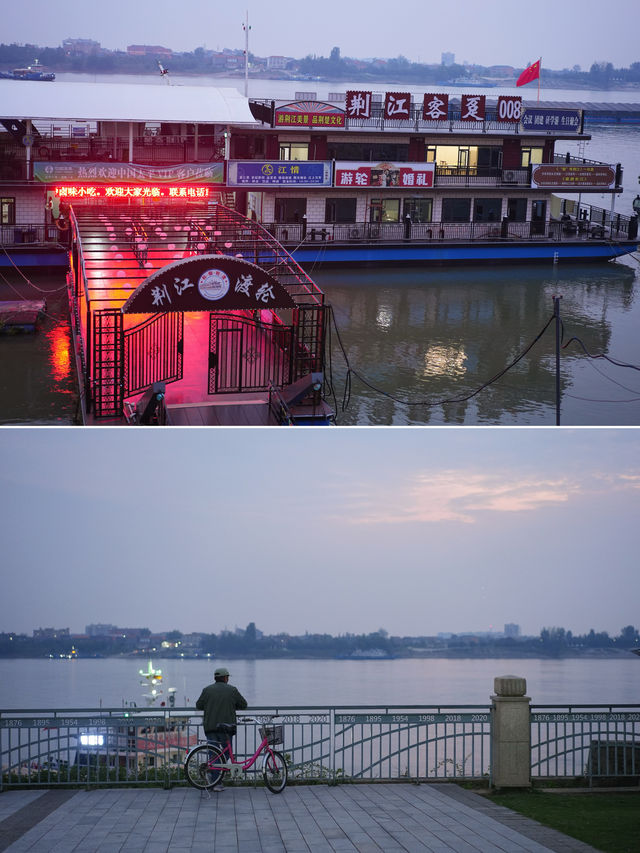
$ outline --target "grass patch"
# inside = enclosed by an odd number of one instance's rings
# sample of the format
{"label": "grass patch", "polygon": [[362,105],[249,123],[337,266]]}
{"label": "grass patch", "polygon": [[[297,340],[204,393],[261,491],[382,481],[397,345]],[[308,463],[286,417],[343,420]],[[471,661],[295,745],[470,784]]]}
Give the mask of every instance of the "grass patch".
{"label": "grass patch", "polygon": [[494,794],[489,797],[495,803],[513,810],[540,823],[586,843],[605,853],[638,853],[640,849],[640,794],[636,792],[623,793],[573,794],[564,793],[560,794],[534,791],[517,793]]}

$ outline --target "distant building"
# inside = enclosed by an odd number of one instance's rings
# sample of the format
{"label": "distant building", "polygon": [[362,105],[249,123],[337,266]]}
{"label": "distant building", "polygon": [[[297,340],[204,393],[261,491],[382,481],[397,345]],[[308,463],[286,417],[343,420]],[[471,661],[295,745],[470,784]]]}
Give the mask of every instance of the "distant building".
{"label": "distant building", "polygon": [[62,47],[68,55],[88,55],[101,52],[101,46],[99,42],[89,39],[79,39],[67,38],[62,43]]}
{"label": "distant building", "polygon": [[443,52],[441,55],[441,64],[445,66],[450,66],[455,64],[455,54],[450,52]]}
{"label": "distant building", "polygon": [[41,628],[33,630],[33,638],[41,640],[45,639],[49,640],[52,639],[69,638],[70,634],[69,628],[62,629],[48,628]]}
{"label": "distant building", "polygon": [[284,56],[268,56],[267,59],[267,68],[271,70],[272,69],[285,69],[288,59]]}
{"label": "distant building", "polygon": [[115,626],[110,624],[93,624],[85,626],[85,632],[88,637],[99,637],[110,636],[117,633],[119,629]]}
{"label": "distant building", "polygon": [[515,638],[519,637],[521,632],[519,624],[512,623],[508,623],[504,625],[504,636],[508,638]]}
{"label": "distant building", "polygon": [[150,56],[167,58],[171,58],[173,54],[172,50],[158,45],[131,45],[127,47],[127,55]]}

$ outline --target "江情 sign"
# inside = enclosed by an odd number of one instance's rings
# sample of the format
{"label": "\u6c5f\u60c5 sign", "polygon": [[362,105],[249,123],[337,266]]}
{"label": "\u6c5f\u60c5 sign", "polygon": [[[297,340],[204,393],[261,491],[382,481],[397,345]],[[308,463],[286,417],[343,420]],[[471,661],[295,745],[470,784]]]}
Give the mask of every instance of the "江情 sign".
{"label": "\u6c5f\u60c5 sign", "polygon": [[230,161],[228,168],[228,186],[331,186],[332,180],[331,161],[257,161]]}

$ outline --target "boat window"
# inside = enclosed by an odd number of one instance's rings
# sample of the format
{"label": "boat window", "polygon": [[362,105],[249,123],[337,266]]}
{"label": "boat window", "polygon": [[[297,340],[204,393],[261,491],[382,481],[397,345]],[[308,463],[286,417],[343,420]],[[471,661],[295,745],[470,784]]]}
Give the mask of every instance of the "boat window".
{"label": "boat window", "polygon": [[407,162],[409,158],[409,144],[389,143],[351,142],[329,141],[327,158],[336,160],[353,161],[378,162],[388,161],[393,162]]}
{"label": "boat window", "polygon": [[279,159],[284,160],[305,161],[309,159],[309,142],[279,142]]}
{"label": "boat window", "polygon": [[509,198],[507,201],[507,216],[510,221],[518,222],[522,222],[526,221],[527,203],[527,198]]}
{"label": "boat window", "polygon": [[521,150],[521,155],[522,159],[521,166],[526,167],[532,164],[541,164],[543,161],[543,147],[523,147]]}
{"label": "boat window", "polygon": [[404,200],[403,219],[408,215],[413,223],[422,223],[431,222],[432,218],[433,200],[430,198],[422,198],[420,199],[408,199]]}
{"label": "boat window", "polygon": [[0,224],[5,225],[11,225],[15,224],[15,218],[16,202],[15,197],[2,197],[0,200]]}
{"label": "boat window", "polygon": [[400,212],[400,199],[396,198],[386,199],[372,199],[370,205],[370,216],[371,222],[391,223],[395,223],[399,222]]}
{"label": "boat window", "polygon": [[471,198],[444,198],[442,202],[442,222],[466,222],[470,221],[471,203]]}
{"label": "boat window", "polygon": [[278,223],[293,223],[302,222],[303,217],[306,213],[307,200],[303,197],[295,197],[293,198],[276,198],[275,205],[275,221]]}
{"label": "boat window", "polygon": [[501,220],[502,210],[502,198],[478,198],[474,200],[474,221],[479,222],[497,222]]}
{"label": "boat window", "polygon": [[357,201],[355,197],[353,198],[344,198],[326,199],[325,210],[325,222],[330,223],[347,223],[356,222],[356,207]]}

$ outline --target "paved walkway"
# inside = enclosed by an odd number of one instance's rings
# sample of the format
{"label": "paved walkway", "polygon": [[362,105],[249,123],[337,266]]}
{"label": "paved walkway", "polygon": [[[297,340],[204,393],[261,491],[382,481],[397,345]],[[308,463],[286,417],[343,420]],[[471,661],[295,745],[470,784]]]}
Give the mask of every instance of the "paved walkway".
{"label": "paved walkway", "polygon": [[260,788],[232,787],[219,794],[204,795],[191,788],[157,789],[108,789],[85,791],[6,791],[0,794],[0,851],[46,853],[213,853],[393,853],[427,851],[438,853],[597,853],[590,847],[496,805],[481,796],[449,784],[403,784],[291,786],[277,796]]}

